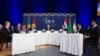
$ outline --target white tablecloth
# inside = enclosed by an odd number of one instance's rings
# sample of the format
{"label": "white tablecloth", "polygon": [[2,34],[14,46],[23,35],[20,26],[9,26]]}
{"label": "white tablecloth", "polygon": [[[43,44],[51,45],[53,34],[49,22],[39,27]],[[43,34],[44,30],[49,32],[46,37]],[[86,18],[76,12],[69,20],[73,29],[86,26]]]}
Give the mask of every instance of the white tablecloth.
{"label": "white tablecloth", "polygon": [[23,53],[34,51],[35,51],[35,42],[34,39],[36,38],[32,37],[35,35],[29,34],[13,34],[12,43],[12,55]]}
{"label": "white tablecloth", "polygon": [[68,53],[70,54],[82,56],[83,52],[83,35],[81,34],[64,34],[62,38],[61,37],[60,50],[61,52]]}
{"label": "white tablecloth", "polygon": [[57,31],[56,31],[52,33],[49,31],[42,33],[44,32],[39,31],[38,33],[33,33],[35,37],[35,44],[36,46],[41,45],[50,44],[59,46],[60,44],[60,39],[62,36],[62,34],[68,34],[66,32],[60,33]]}
{"label": "white tablecloth", "polygon": [[60,51],[62,52],[69,53],[75,55],[82,55],[83,53],[83,38],[82,34],[67,34],[66,32],[60,33],[56,31],[53,33],[52,33],[49,31],[48,31],[44,33],[40,31],[36,32],[38,33],[34,33],[32,32],[28,34],[23,33],[25,34],[13,34],[12,45],[12,54],[15,54],[24,53],[28,51],[35,51],[35,46],[47,44],[55,45],[60,46]]}

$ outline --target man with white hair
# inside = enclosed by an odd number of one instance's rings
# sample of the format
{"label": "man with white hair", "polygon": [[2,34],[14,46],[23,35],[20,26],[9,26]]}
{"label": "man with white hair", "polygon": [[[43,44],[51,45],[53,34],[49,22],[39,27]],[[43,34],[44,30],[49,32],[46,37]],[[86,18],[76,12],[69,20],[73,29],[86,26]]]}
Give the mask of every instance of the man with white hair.
{"label": "man with white hair", "polygon": [[21,25],[22,24],[18,23],[16,28],[15,29],[15,33],[20,33],[21,31]]}
{"label": "man with white hair", "polygon": [[[11,42],[12,37],[12,33],[10,27],[10,23],[11,22],[7,21],[5,22],[5,26],[2,31],[3,33],[5,42],[8,42],[6,43]],[[8,43],[6,46],[7,49],[8,45]]]}

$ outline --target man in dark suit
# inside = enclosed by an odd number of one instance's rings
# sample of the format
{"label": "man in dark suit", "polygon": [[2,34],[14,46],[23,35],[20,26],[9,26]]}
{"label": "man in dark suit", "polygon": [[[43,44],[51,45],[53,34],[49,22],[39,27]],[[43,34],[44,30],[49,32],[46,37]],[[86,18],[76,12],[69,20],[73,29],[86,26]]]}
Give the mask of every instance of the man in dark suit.
{"label": "man in dark suit", "polygon": [[77,24],[77,31],[80,33],[84,34],[84,30],[83,30],[81,25],[79,24]]}
{"label": "man in dark suit", "polygon": [[22,24],[18,23],[17,26],[14,31],[16,33],[20,33],[21,31],[21,25]]}
{"label": "man in dark suit", "polygon": [[28,32],[33,31],[35,34],[37,32],[36,25],[34,24],[32,24],[30,28],[27,30]]}
{"label": "man in dark suit", "polygon": [[12,37],[12,33],[10,27],[10,23],[11,22],[7,21],[5,22],[5,26],[2,30],[4,37],[5,41],[7,42],[11,42]]}
{"label": "man in dark suit", "polygon": [[86,42],[92,45],[95,46],[98,41],[99,38],[98,33],[98,26],[96,22],[96,20],[92,20],[92,24],[91,22],[92,26],[90,29],[89,35],[90,37],[86,39],[88,41]]}
{"label": "man in dark suit", "polygon": [[[97,20],[92,20],[92,24],[91,22],[92,26],[91,28],[90,28],[88,33],[89,37],[86,38],[85,41],[86,48],[84,48],[88,51],[86,51],[86,55],[89,56],[94,55],[94,53],[93,55],[94,51],[93,53],[94,49],[97,45],[99,37],[98,34],[98,27],[96,21]],[[95,55],[96,56],[96,53]]]}
{"label": "man in dark suit", "polygon": [[11,29],[11,33],[14,33],[15,31],[14,26],[11,26],[10,29]]}

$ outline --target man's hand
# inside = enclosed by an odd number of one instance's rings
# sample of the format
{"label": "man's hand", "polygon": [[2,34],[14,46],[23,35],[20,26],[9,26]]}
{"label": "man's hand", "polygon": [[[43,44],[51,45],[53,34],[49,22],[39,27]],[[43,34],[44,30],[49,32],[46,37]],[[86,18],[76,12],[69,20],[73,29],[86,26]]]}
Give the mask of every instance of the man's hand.
{"label": "man's hand", "polygon": [[12,36],[11,34],[10,36]]}
{"label": "man's hand", "polygon": [[91,36],[84,35],[82,36],[86,39],[90,37]]}

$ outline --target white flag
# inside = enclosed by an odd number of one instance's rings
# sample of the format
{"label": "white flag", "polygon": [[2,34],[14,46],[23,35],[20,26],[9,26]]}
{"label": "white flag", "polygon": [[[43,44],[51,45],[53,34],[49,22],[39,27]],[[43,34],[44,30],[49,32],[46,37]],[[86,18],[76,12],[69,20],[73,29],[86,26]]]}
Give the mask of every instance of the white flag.
{"label": "white flag", "polygon": [[64,23],[65,29],[67,29],[67,20],[65,16]]}
{"label": "white flag", "polygon": [[73,26],[73,31],[76,32],[77,32],[77,29],[75,20],[74,19]]}

